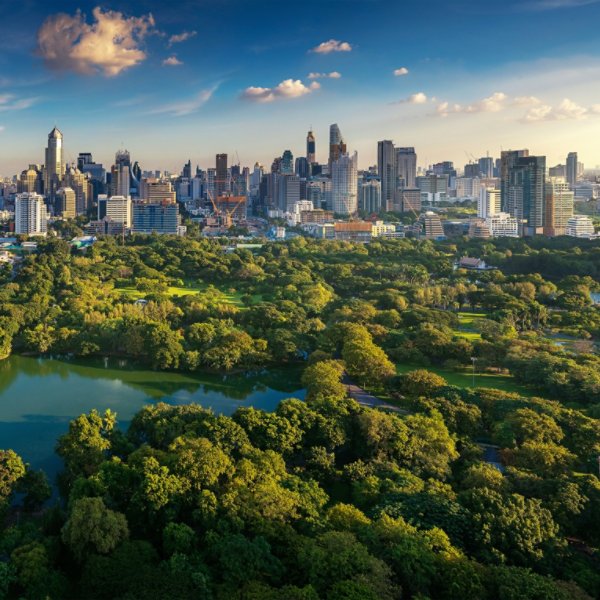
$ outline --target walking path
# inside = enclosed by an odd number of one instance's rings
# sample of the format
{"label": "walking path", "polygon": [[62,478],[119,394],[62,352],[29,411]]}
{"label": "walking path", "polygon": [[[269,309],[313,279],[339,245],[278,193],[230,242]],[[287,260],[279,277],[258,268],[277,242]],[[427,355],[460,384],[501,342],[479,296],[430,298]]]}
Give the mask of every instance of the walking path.
{"label": "walking path", "polygon": [[401,414],[408,414],[408,411],[388,403],[370,394],[346,378],[345,382],[349,396],[355,400],[361,405],[371,408],[377,408]]}

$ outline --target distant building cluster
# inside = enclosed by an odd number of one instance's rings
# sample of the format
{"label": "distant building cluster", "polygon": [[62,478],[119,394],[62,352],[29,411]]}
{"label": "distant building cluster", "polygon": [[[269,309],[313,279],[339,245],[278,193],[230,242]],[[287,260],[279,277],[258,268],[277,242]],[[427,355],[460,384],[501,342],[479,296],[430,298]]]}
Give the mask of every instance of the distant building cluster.
{"label": "distant building cluster", "polygon": [[[266,168],[257,162],[252,169],[230,162],[228,154],[216,154],[214,166],[202,169],[187,162],[179,174],[143,170],[126,149],[116,151],[114,164],[105,169],[88,151],[79,154],[76,164],[65,163],[63,134],[55,127],[48,136],[44,165],[31,164],[18,177],[0,184],[4,229],[19,234],[46,235],[49,221],[77,219],[87,235],[170,234],[183,236],[182,215],[199,224],[205,236],[238,235],[265,235],[272,220],[280,220],[274,237],[281,238],[283,225],[320,238],[365,241],[378,237],[410,236],[434,239],[463,235],[480,238],[568,235],[587,239],[597,236],[591,217],[575,214],[575,203],[599,202],[600,181],[586,175],[576,152],[568,153],[565,163],[547,168],[545,156],[530,156],[528,149],[503,151],[498,159],[490,157],[472,158],[460,171],[451,161],[444,161],[419,168],[415,147],[397,145],[391,140],[377,141],[377,165],[360,170],[357,152],[350,151],[338,123],[330,126],[326,161],[317,161],[317,137],[312,129],[306,136],[306,153],[295,157],[288,148]],[[444,218],[444,212],[456,202],[476,203],[478,216],[454,220]]]}

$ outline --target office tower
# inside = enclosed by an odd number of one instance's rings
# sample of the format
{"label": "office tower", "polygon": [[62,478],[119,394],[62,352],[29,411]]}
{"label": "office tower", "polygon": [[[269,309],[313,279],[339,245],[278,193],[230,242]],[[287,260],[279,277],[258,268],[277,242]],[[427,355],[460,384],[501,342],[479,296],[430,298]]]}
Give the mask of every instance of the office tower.
{"label": "office tower", "polygon": [[306,141],[306,158],[309,165],[316,163],[316,139],[314,134],[311,129],[308,133]]}
{"label": "office tower", "polygon": [[104,219],[107,215],[106,214],[106,210],[108,198],[108,194],[99,194],[97,198],[97,218],[99,221]]}
{"label": "office tower", "polygon": [[84,164],[85,165],[93,164],[93,158],[92,153],[86,152],[82,152],[84,153],[79,153],[77,161],[77,168],[81,171],[83,171]]}
{"label": "office tower", "polygon": [[88,177],[78,169],[71,166],[66,171],[63,181],[63,187],[71,188],[74,192],[76,197],[76,203],[75,207],[76,215],[82,215],[87,213],[92,203],[93,189]]}
{"label": "office tower", "polygon": [[424,203],[433,204],[447,199],[449,184],[449,175],[446,174],[442,175],[431,174],[417,177],[417,186],[421,192],[421,202]]}
{"label": "office tower", "polygon": [[179,207],[178,203],[162,202],[155,203],[137,202],[133,205],[132,216],[132,231],[136,233],[152,234],[151,233],[176,235],[180,232],[181,218],[179,212]]}
{"label": "office tower", "polygon": [[493,215],[488,215],[485,220],[492,236],[493,237],[519,237],[519,223],[516,218],[504,212],[500,212]]}
{"label": "office tower", "polygon": [[399,187],[406,188],[415,188],[416,184],[417,160],[417,156],[414,147],[406,147],[402,148],[396,148],[396,174]]}
{"label": "office tower", "polygon": [[568,221],[566,229],[566,235],[578,238],[585,238],[589,239],[595,235],[595,229],[592,221],[590,217],[582,215],[573,215]]}
{"label": "office tower", "polygon": [[132,194],[139,197],[139,191],[142,174],[141,166],[139,164],[137,160],[131,168],[131,190]]}
{"label": "office tower", "polygon": [[224,153],[216,155],[215,187],[215,195],[218,196],[222,195],[229,191],[228,186],[228,155]]}
{"label": "office tower", "polygon": [[489,216],[494,215],[501,212],[501,195],[500,190],[493,188],[489,188],[481,186],[478,202],[478,217],[485,219]]}
{"label": "office tower", "polygon": [[338,159],[341,155],[346,153],[346,145],[343,139],[339,126],[336,124],[332,124],[330,127],[330,142],[329,159],[328,163],[331,170],[331,164]]}
{"label": "office tower", "polygon": [[216,193],[216,168],[208,168],[206,172],[206,187],[207,191],[206,195],[207,197],[212,196],[214,197]]}
{"label": "office tower", "polygon": [[293,212],[295,204],[300,201],[300,179],[296,175],[290,174],[284,174],[280,175],[276,175],[277,179],[277,187],[278,201],[277,203],[279,210],[289,213]]}
{"label": "office tower", "polygon": [[309,165],[308,160],[304,157],[298,157],[295,161],[295,174],[302,179],[307,179],[309,175]]}
{"label": "office tower", "polygon": [[132,203],[131,198],[127,196],[116,195],[106,199],[106,217],[110,218],[113,222],[120,224],[127,228],[131,227],[132,215]]}
{"label": "office tower", "polygon": [[443,227],[439,216],[435,212],[428,211],[420,216],[419,220],[422,226],[422,232],[425,238],[430,239],[441,239],[445,237]]}
{"label": "office tower", "polygon": [[566,178],[567,173],[566,172],[566,166],[561,164],[555,166],[548,169],[548,176],[551,178],[555,177],[560,178]]}
{"label": "office tower", "polygon": [[111,176],[110,195],[119,196],[129,196],[130,192],[130,168],[126,165],[113,165],[111,168]]}
{"label": "office tower", "polygon": [[140,187],[140,198],[150,203],[160,203],[165,202],[172,203],[176,203],[176,192],[172,190],[172,185],[169,180],[159,179],[155,179],[145,178],[147,179],[142,179]]}
{"label": "office tower", "polygon": [[546,181],[545,190],[545,207],[544,234],[550,236],[556,236],[565,235],[569,219],[573,216],[574,208],[574,193],[565,179],[561,178],[550,178]]}
{"label": "office tower", "polygon": [[508,188],[508,213],[519,221],[523,223],[523,234],[528,236],[543,233],[544,217],[544,191],[546,174],[545,157],[541,156],[527,156],[525,157],[517,157],[509,169]]}
{"label": "office tower", "polygon": [[477,177],[465,177],[458,177],[455,182],[456,194],[456,199],[477,199],[479,196],[481,185],[481,180]]}
{"label": "office tower", "polygon": [[192,179],[192,171],[191,160],[187,160],[189,161],[184,165],[181,176],[186,179]]}
{"label": "office tower", "polygon": [[47,229],[47,211],[43,196],[36,193],[22,193],[15,196],[15,234],[38,235],[46,235]]}
{"label": "office tower", "polygon": [[479,164],[475,163],[470,163],[464,166],[464,178],[477,178],[480,176],[481,172]]}
{"label": "office tower", "polygon": [[370,180],[362,182],[359,188],[359,209],[368,213],[379,213],[381,210],[381,183],[376,179],[370,179]]}
{"label": "office tower", "polygon": [[494,177],[494,159],[488,156],[487,157],[483,157],[478,160],[478,164],[480,176],[484,178],[490,178]]}
{"label": "office tower", "polygon": [[511,168],[519,157],[529,157],[529,151],[528,149],[514,151],[510,150],[501,152],[500,165],[500,171],[499,176],[501,180],[500,186],[501,192],[501,200],[502,210],[509,213],[508,206],[509,172]]}
{"label": "office tower", "polygon": [[294,161],[292,152],[289,150],[285,150],[282,156],[280,166],[280,173],[285,175],[289,175],[294,173]]}
{"label": "office tower", "polygon": [[577,182],[578,176],[578,156],[577,152],[570,152],[567,157],[566,162],[566,179],[570,189],[573,189]]}
{"label": "office tower", "polygon": [[432,166],[432,170],[433,174],[440,176],[444,176],[444,175],[448,177],[448,189],[454,189],[457,172],[452,161],[442,161],[444,162],[437,163]]}
{"label": "office tower", "polygon": [[358,209],[358,156],[356,152],[351,156],[347,153],[342,155],[332,163],[332,175],[331,179],[332,183],[332,209],[335,213],[343,215],[351,215],[356,213]]}
{"label": "office tower", "polygon": [[396,167],[396,154],[393,142],[389,140],[378,141],[378,172],[381,184],[382,208],[386,211],[390,211],[394,210],[394,206],[396,191],[397,176]]}
{"label": "office tower", "polygon": [[70,218],[72,219],[77,216],[76,203],[76,192],[70,187],[63,187],[56,191],[56,214],[64,219]]}
{"label": "office tower", "polygon": [[40,194],[42,192],[43,184],[43,178],[41,168],[37,165],[31,164],[27,170],[22,171],[17,182],[17,193],[36,193]]}
{"label": "office tower", "polygon": [[56,190],[60,187],[60,183],[64,174],[65,170],[63,159],[63,135],[55,126],[48,136],[48,144],[45,153],[44,180],[44,192],[48,199],[53,201],[55,196]]}

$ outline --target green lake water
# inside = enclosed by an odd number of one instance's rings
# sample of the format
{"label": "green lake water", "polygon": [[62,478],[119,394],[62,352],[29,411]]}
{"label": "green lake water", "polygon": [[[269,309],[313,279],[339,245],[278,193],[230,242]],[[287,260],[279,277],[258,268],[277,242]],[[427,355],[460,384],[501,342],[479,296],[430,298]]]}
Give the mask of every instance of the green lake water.
{"label": "green lake water", "polygon": [[269,411],[274,410],[281,400],[291,397],[303,399],[305,394],[299,381],[301,370],[295,367],[247,375],[239,374],[226,376],[208,375],[195,376],[186,374],[157,372],[129,366],[125,361],[102,359],[90,361],[60,360],[14,356],[0,363],[0,449],[13,449],[35,468],[42,468],[52,479],[60,467],[60,459],[53,453],[57,438],[68,429],[70,419],[95,408],[101,412],[108,408],[117,413],[120,427],[125,428],[135,413],[146,404],[165,402],[173,405],[195,403],[213,409],[216,413],[229,415],[241,406],[251,406]]}

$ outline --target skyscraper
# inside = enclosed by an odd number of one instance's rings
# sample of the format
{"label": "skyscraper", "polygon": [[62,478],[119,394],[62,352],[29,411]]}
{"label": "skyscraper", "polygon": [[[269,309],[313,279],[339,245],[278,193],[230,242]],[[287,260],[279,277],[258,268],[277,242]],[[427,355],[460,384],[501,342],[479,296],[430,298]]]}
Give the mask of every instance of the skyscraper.
{"label": "skyscraper", "polygon": [[485,219],[486,218],[501,212],[501,205],[500,190],[483,186],[481,186],[479,199],[478,202],[478,217]]}
{"label": "skyscraper", "polygon": [[63,160],[63,135],[55,126],[48,136],[48,144],[45,153],[44,182],[44,192],[49,199],[53,201],[65,171],[65,166]]}
{"label": "skyscraper", "polygon": [[376,179],[371,179],[360,184],[359,193],[359,209],[368,213],[377,213],[381,211],[381,183]]}
{"label": "skyscraper", "polygon": [[15,234],[40,235],[46,235],[47,229],[47,214],[46,207],[43,196],[35,193],[22,193],[15,196]]}
{"label": "skyscraper", "polygon": [[390,211],[394,210],[397,176],[396,155],[393,142],[388,140],[378,142],[378,172],[381,183],[381,197],[382,209],[386,211]]}
{"label": "skyscraper", "polygon": [[346,145],[343,139],[339,126],[336,124],[332,124],[330,127],[330,142],[329,159],[329,163],[330,169],[333,162],[337,160],[341,155],[346,153]]}
{"label": "skyscraper", "polygon": [[358,208],[358,157],[356,152],[351,156],[347,153],[340,156],[336,161],[332,162],[332,210],[336,213],[343,215],[351,215],[356,213]]}
{"label": "skyscraper", "polygon": [[510,212],[508,208],[509,171],[519,157],[525,157],[529,156],[529,151],[528,149],[513,151],[512,150],[506,151],[502,151],[500,161],[501,196],[501,200],[502,210],[505,212]]}
{"label": "skyscraper", "polygon": [[558,236],[566,234],[566,230],[569,220],[573,216],[574,208],[574,193],[564,178],[550,178],[546,181],[545,192],[545,207],[544,234],[550,236]]}
{"label": "skyscraper", "polygon": [[546,156],[522,156],[515,159],[508,173],[508,213],[523,223],[523,235],[532,235],[543,233],[545,212],[544,208],[545,198],[544,194],[546,173]]}
{"label": "skyscraper", "polygon": [[287,175],[294,173],[294,161],[292,152],[289,150],[285,150],[282,156],[280,168],[280,173]]}
{"label": "skyscraper", "polygon": [[416,184],[417,158],[414,147],[405,147],[403,148],[396,148],[396,164],[397,172],[396,174],[399,187],[406,188],[414,188]]}
{"label": "skyscraper", "polygon": [[62,216],[62,218],[74,218],[77,216],[76,207],[76,192],[70,187],[63,187],[56,191],[56,214]]}
{"label": "skyscraper", "polygon": [[570,152],[567,157],[566,162],[566,178],[567,182],[571,189],[573,189],[577,182],[578,176],[578,156],[577,152]]}
{"label": "skyscraper", "polygon": [[308,133],[306,141],[306,158],[309,165],[316,163],[316,139],[314,134],[311,129]]}
{"label": "skyscraper", "polygon": [[492,178],[494,175],[494,159],[488,156],[487,157],[483,157],[478,160],[479,171],[479,175],[484,178]]}
{"label": "skyscraper", "polygon": [[216,155],[216,164],[215,187],[216,196],[220,196],[228,191],[228,155],[224,153]]}

